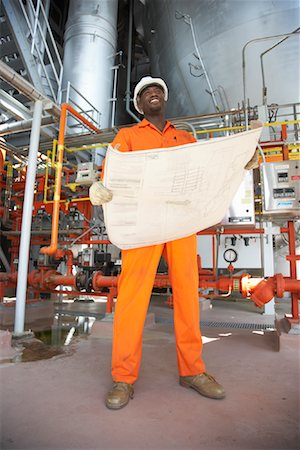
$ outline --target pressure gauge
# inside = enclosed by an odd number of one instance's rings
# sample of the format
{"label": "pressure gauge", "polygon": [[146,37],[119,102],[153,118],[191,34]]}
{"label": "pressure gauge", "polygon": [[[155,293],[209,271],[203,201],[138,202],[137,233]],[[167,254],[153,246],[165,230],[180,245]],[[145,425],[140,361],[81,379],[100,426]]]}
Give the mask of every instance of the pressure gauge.
{"label": "pressure gauge", "polygon": [[226,262],[231,263],[236,262],[238,258],[238,256],[237,252],[233,249],[232,250],[231,248],[224,251],[223,257]]}

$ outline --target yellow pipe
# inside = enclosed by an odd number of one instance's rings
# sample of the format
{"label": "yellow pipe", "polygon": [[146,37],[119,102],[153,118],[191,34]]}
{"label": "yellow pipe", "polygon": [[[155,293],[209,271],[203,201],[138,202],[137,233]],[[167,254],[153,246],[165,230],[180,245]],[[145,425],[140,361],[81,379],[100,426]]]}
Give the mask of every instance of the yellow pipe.
{"label": "yellow pipe", "polygon": [[219,132],[228,131],[244,129],[246,127],[244,126],[237,126],[235,127],[229,127],[219,128],[211,129],[196,131],[196,134],[207,134],[213,132]]}
{"label": "yellow pipe", "polygon": [[289,121],[284,121],[278,122],[280,121],[268,123],[264,123],[264,126],[273,126],[284,125],[300,123],[300,120],[293,120]]}
{"label": "yellow pipe", "polygon": [[103,143],[101,144],[95,144],[87,146],[79,147],[75,147],[71,149],[66,147],[65,148],[66,151],[70,153],[72,153],[78,151],[86,150],[100,147],[104,147],[109,145],[109,143]]}
{"label": "yellow pipe", "polygon": [[55,166],[56,151],[57,147],[57,142],[58,142],[55,138],[53,141],[52,150],[52,154],[51,167],[54,168]]}
{"label": "yellow pipe", "polygon": [[46,164],[45,177],[44,194],[44,200],[43,198],[44,203],[47,203],[47,199],[48,183],[49,165],[50,158],[51,152],[51,150],[47,151],[47,159]]}
{"label": "yellow pipe", "polygon": [[[212,132],[219,132],[236,130],[243,129],[246,127],[244,126],[238,126],[234,127],[226,127],[210,129],[197,131],[196,134],[206,134]],[[264,123],[264,126],[275,126],[293,124],[300,123],[300,120],[292,120],[290,121],[275,122],[269,123]]]}
{"label": "yellow pipe", "polygon": [[13,175],[13,166],[12,162],[8,162],[7,165],[7,175],[8,177],[12,177]]}

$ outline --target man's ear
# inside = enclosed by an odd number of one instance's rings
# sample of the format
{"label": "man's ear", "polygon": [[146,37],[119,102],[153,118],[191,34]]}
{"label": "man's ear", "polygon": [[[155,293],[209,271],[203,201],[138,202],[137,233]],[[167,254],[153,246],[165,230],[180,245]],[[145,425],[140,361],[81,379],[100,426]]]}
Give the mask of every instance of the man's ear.
{"label": "man's ear", "polygon": [[137,104],[139,108],[142,112],[143,114],[143,111],[140,104],[140,96],[137,96]]}

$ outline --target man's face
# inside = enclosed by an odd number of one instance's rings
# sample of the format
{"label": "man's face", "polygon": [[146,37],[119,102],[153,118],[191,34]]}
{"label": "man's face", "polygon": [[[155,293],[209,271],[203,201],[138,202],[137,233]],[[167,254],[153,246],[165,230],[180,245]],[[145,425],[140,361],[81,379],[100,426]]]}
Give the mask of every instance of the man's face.
{"label": "man's face", "polygon": [[164,96],[164,92],[162,88],[158,85],[150,85],[143,89],[141,93],[138,97],[138,105],[145,115],[152,114],[156,112],[164,112],[165,103]]}

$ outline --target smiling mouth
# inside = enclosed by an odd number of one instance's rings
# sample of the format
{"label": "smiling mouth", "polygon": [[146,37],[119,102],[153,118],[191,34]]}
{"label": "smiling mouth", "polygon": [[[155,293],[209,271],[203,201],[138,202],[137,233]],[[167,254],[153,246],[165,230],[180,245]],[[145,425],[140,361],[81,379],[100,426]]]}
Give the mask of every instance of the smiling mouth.
{"label": "smiling mouth", "polygon": [[157,98],[152,99],[150,100],[150,104],[154,104],[159,103],[159,99]]}

